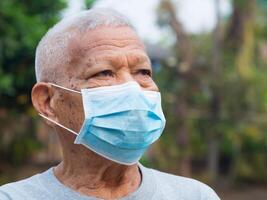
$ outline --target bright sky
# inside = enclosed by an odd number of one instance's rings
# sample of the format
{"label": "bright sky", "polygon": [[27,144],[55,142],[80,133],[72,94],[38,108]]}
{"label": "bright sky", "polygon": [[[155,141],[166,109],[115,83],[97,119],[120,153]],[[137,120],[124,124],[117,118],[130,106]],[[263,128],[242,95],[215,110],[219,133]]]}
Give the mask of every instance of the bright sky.
{"label": "bright sky", "polygon": [[[156,10],[160,0],[105,0],[98,0],[95,7],[109,7],[119,11],[123,14],[127,16],[135,27],[142,38],[151,42],[159,42],[163,33],[161,29],[159,29],[156,23]],[[188,32],[196,33],[204,31],[210,31],[214,28],[216,21],[215,17],[214,0],[172,0],[176,7],[178,14],[179,18]],[[83,6],[83,0],[69,0],[69,8],[64,15],[70,15],[80,10]],[[224,15],[228,15],[231,11],[231,7],[230,0],[220,0],[221,13]]]}

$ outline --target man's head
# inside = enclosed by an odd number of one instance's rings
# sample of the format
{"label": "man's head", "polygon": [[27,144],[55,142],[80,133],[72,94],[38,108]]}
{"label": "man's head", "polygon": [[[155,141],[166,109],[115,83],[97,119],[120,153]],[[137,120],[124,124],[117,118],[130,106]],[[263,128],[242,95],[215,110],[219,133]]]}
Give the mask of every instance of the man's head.
{"label": "man's head", "polygon": [[[35,107],[38,112],[61,124],[78,132],[81,127],[84,117],[81,95],[67,92],[58,88],[53,87],[48,83],[53,83],[68,88],[79,91],[83,88],[89,88],[115,85],[134,80],[145,90],[158,90],[151,76],[152,72],[151,64],[146,52],[143,44],[130,24],[127,19],[115,11],[107,9],[92,9],[94,10],[84,11],[79,14],[67,19],[64,19],[52,28],[43,38],[39,44],[36,51],[36,74],[37,82],[32,91],[32,100]],[[61,134],[61,140],[66,140],[73,142],[73,135],[68,140],[66,134]],[[58,127],[56,127],[58,134],[67,132]]]}

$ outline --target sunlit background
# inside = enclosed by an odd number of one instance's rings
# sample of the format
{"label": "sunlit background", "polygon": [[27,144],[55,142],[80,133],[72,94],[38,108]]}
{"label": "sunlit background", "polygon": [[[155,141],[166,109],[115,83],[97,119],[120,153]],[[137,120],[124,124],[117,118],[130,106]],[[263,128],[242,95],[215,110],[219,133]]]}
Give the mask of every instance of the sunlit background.
{"label": "sunlit background", "polygon": [[30,97],[31,88],[35,82],[34,71],[34,52],[38,42],[48,29],[63,17],[68,17],[82,10],[94,7],[108,7],[119,11],[128,17],[145,43],[147,51],[153,64],[154,78],[160,87],[167,126],[159,142],[152,146],[141,161],[146,166],[179,175],[196,178],[210,185],[226,200],[267,199],[267,175],[266,171],[267,161],[267,71],[267,1],[262,0],[101,0],[0,0],[0,7],[0,184],[21,179],[42,171],[58,163],[62,154],[55,133],[44,124],[32,107]]}

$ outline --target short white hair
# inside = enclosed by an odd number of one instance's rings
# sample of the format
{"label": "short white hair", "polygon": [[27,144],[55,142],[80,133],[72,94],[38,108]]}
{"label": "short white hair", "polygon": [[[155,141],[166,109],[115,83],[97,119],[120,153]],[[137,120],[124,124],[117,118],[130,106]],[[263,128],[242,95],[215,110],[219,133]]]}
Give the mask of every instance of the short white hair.
{"label": "short white hair", "polygon": [[135,30],[127,18],[118,12],[114,10],[105,8],[95,8],[80,12],[77,14],[67,18],[63,19],[49,30],[41,40],[38,45],[36,50],[35,63],[35,70],[36,78],[37,82],[42,81],[48,81],[55,82],[57,75],[57,67],[67,64],[72,59],[68,53],[67,48],[69,41],[77,35],[89,30],[93,30],[101,26],[107,26],[114,27],[127,26]]}

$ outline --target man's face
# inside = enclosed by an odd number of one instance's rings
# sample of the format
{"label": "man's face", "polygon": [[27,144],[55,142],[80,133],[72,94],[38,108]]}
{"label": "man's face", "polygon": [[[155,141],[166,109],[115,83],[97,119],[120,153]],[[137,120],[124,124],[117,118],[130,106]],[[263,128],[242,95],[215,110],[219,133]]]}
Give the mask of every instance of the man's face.
{"label": "man's face", "polygon": [[[120,27],[116,28],[108,27],[102,27],[94,30],[90,30],[85,34],[72,40],[69,44],[68,49],[72,59],[67,67],[63,68],[66,74],[59,79],[59,83],[63,86],[71,89],[80,90],[84,88],[90,88],[115,85],[124,83],[130,81],[137,81],[143,89],[146,90],[158,91],[158,89],[152,78],[152,70],[150,61],[142,43],[134,31],[128,27]],[[79,132],[81,126],[84,119],[82,100],[80,95],[64,91],[54,87],[55,91],[55,101],[56,114],[59,122],[72,129]]]}

